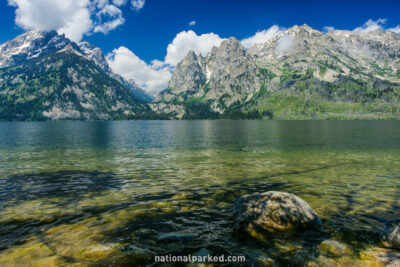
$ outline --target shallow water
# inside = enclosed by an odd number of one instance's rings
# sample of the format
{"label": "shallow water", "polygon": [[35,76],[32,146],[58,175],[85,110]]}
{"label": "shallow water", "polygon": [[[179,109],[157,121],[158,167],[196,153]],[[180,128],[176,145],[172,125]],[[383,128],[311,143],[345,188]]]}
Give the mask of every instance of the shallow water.
{"label": "shallow water", "polygon": [[[264,259],[272,258],[280,266],[303,266],[319,256],[318,245],[325,239],[334,239],[350,246],[356,259],[360,250],[376,245],[384,220],[400,216],[400,122],[381,121],[128,121],[124,122],[26,122],[0,123],[0,266],[18,266],[27,263],[85,266],[137,266],[153,264],[154,255],[173,254],[195,254],[204,248],[213,255],[246,255],[246,265],[262,265]],[[233,220],[232,215],[234,200],[242,194],[275,190],[294,193],[309,203],[321,217],[324,228],[322,232],[291,238],[276,238],[262,241],[235,235],[232,230]]]}

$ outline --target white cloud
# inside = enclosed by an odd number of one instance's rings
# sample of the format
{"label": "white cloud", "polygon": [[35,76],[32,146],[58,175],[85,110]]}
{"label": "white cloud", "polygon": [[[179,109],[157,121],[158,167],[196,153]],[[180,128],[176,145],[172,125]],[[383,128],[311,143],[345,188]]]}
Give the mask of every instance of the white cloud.
{"label": "white cloud", "polygon": [[110,54],[107,55],[107,61],[114,72],[122,76],[126,79],[132,79],[142,88],[147,91],[160,91],[166,88],[172,74],[174,68],[186,55],[190,50],[194,50],[198,54],[206,55],[215,46],[219,46],[223,39],[213,33],[198,35],[192,31],[179,32],[167,48],[167,54],[164,61],[154,59],[149,65],[134,54],[134,53],[127,48],[123,46],[113,50]]}
{"label": "white cloud", "polygon": [[274,25],[268,29],[264,29],[266,30],[256,32],[256,34],[250,37],[246,38],[241,41],[242,45],[247,49],[251,47],[255,44],[265,43],[266,42],[274,37],[282,30],[279,26],[275,25]]}
{"label": "white cloud", "polygon": [[93,26],[93,23],[90,17],[88,10],[82,9],[77,11],[71,19],[70,21],[66,22],[66,24],[62,27],[56,30],[60,34],[64,34],[69,38],[74,41],[80,41],[85,33],[89,32]]}
{"label": "white cloud", "polygon": [[113,4],[117,6],[124,6],[127,2],[127,0],[113,0]]}
{"label": "white cloud", "polygon": [[[365,33],[377,30],[382,30],[389,31],[400,34],[400,25],[395,26],[397,27],[390,28],[386,28],[385,25],[387,21],[387,19],[385,18],[381,18],[375,21],[371,19],[370,19],[361,26],[354,29],[353,31],[357,33]],[[330,26],[325,26],[323,29],[324,32],[328,32],[331,31],[336,30],[334,27]]]}
{"label": "white cloud", "polygon": [[88,8],[89,4],[89,0],[14,0],[8,0],[9,5],[16,7],[16,14],[15,21],[17,25],[27,30],[35,29],[48,31],[51,30],[57,30],[61,33],[63,33],[75,40],[80,39],[82,35],[92,28],[92,22]]}
{"label": "white cloud", "polygon": [[168,45],[167,50],[167,54],[165,58],[165,63],[175,67],[186,55],[191,49],[197,54],[201,54],[204,56],[211,51],[212,47],[219,46],[224,39],[220,38],[216,33],[211,33],[197,35],[194,31],[191,30],[187,31],[183,31],[177,34],[173,41]]}
{"label": "white cloud", "polygon": [[119,26],[120,25],[124,24],[125,20],[123,17],[119,17],[121,18],[117,18],[111,21],[106,22],[100,25],[98,25],[94,28],[94,32],[101,32],[105,34],[107,34],[112,30]]}
{"label": "white cloud", "polygon": [[17,25],[27,30],[33,29],[46,31],[55,30],[60,34],[64,34],[73,41],[78,41],[82,38],[84,34],[88,34],[92,32],[101,32],[105,34],[114,29],[125,22],[122,11],[116,6],[121,6],[126,4],[128,0],[37,0],[8,0],[8,4],[16,8],[15,21]]}
{"label": "white cloud", "polygon": [[196,25],[196,21],[190,21],[189,24],[189,26],[195,26]]}
{"label": "white cloud", "polygon": [[131,0],[131,4],[133,9],[136,11],[138,11],[143,8],[145,4],[145,0]]}
{"label": "white cloud", "polygon": [[[147,91],[160,91],[166,88],[172,74],[174,68],[187,54],[191,49],[197,54],[205,56],[211,51],[214,46],[218,47],[224,39],[214,33],[209,33],[197,35],[193,30],[179,32],[167,47],[167,53],[163,61],[155,59],[148,64],[142,60],[126,47],[121,47],[112,51],[107,57],[108,62],[113,71],[121,75],[126,79],[132,79],[141,87]],[[275,25],[269,29],[257,33],[253,36],[244,40],[245,44],[264,42],[273,37],[279,32],[281,28]]]}
{"label": "white cloud", "polygon": [[294,42],[290,36],[286,34],[284,34],[279,40],[276,47],[275,48],[275,53],[280,54],[281,54],[292,51],[295,47],[295,43]]}
{"label": "white cloud", "polygon": [[93,7],[96,7],[100,9],[104,7],[109,4],[109,0],[93,0]]}
{"label": "white cloud", "polygon": [[395,33],[400,34],[400,25],[397,26],[393,28],[388,29],[388,31],[394,32]]}
{"label": "white cloud", "polygon": [[124,24],[125,20],[122,12],[120,9],[113,5],[108,5],[108,4],[103,7],[102,8],[96,15],[99,21],[99,24],[95,27],[93,31],[96,32],[101,32],[105,34],[107,34],[112,30],[119,26],[120,25]]}
{"label": "white cloud", "polygon": [[336,29],[334,27],[330,26],[325,26],[324,28],[323,26],[323,31],[326,32],[334,31]]}
{"label": "white cloud", "polygon": [[156,60],[152,60],[151,63],[152,68],[157,70],[166,66],[166,64],[162,61],[155,59]]}
{"label": "white cloud", "polygon": [[370,19],[362,26],[355,28],[353,31],[357,33],[365,33],[377,30],[383,30],[383,25],[386,23],[387,19],[381,19],[381,18],[376,21]]}
{"label": "white cloud", "polygon": [[155,60],[149,65],[138,57],[132,52],[127,48],[122,46],[117,49],[114,49],[111,53],[107,55],[107,60],[112,70],[116,73],[121,75],[126,79],[133,79],[139,86],[147,91],[159,91],[166,88],[168,83],[171,76],[171,71],[168,66],[164,65],[161,61]]}

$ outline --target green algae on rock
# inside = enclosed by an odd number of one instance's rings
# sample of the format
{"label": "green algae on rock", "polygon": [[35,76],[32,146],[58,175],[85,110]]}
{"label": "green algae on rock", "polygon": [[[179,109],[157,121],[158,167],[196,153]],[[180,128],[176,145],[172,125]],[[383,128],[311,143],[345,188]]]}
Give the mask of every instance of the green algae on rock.
{"label": "green algae on rock", "polygon": [[324,240],[319,246],[318,248],[321,253],[326,256],[335,256],[335,257],[347,255],[354,255],[354,253],[348,245],[346,244],[341,243],[335,240]]}
{"label": "green algae on rock", "polygon": [[298,197],[289,193],[273,191],[269,191],[264,193],[256,193],[239,197],[235,202],[235,222],[234,229],[247,232],[259,232],[267,234],[294,233],[305,230],[318,229],[322,224],[316,212],[304,201]]}

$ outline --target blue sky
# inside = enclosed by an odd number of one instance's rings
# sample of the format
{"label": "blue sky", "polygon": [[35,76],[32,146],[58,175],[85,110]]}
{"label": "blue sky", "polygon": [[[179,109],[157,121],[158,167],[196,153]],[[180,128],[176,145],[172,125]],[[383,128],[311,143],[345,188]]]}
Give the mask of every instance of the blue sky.
{"label": "blue sky", "polygon": [[[54,29],[59,31],[69,25],[65,31],[73,39],[80,39],[80,36],[102,49],[112,62],[115,58],[117,50],[126,57],[110,66],[114,69],[123,64],[129,70],[129,61],[137,61],[142,68],[148,67],[156,71],[164,70],[163,84],[157,85],[146,84],[146,81],[139,81],[140,85],[146,89],[165,86],[168,74],[176,64],[174,60],[166,60],[167,48],[180,33],[191,30],[197,35],[180,35],[184,40],[195,38],[199,42],[219,43],[216,37],[207,34],[213,33],[221,39],[234,36],[240,40],[253,36],[256,32],[269,29],[275,25],[282,29],[305,23],[318,30],[323,30],[325,26],[350,30],[363,25],[370,19],[381,27],[387,29],[400,25],[400,1],[321,1],[305,1],[209,0],[86,0],[9,0],[0,2],[0,22],[2,26],[0,33],[0,44],[31,28],[42,30]],[[140,80],[144,73],[126,73],[122,70],[117,70],[123,75]],[[65,3],[71,3],[67,10],[59,7]],[[206,53],[200,46],[196,52]],[[177,44],[176,50],[186,50]],[[196,38],[202,34],[206,34],[203,39]],[[198,45],[191,42],[187,42],[188,46]],[[78,13],[83,16],[73,18]],[[188,24],[194,20],[193,26]],[[158,75],[153,73],[154,79]],[[75,22],[69,21],[75,18]]]}

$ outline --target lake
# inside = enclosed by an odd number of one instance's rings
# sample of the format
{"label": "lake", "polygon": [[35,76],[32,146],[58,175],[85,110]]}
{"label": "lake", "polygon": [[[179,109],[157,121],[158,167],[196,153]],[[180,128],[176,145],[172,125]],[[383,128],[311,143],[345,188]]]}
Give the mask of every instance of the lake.
{"label": "lake", "polygon": [[[198,121],[29,122],[1,122],[0,128],[0,266],[19,266],[29,261],[44,265],[50,263],[60,265],[68,263],[72,266],[140,266],[154,263],[154,255],[172,254],[179,255],[207,252],[213,255],[246,255],[246,265],[261,264],[266,259],[272,259],[279,265],[304,265],[318,257],[318,247],[323,239],[333,239],[349,246],[357,257],[359,251],[377,244],[384,220],[399,217],[400,199],[400,121],[213,121]],[[260,242],[233,233],[233,210],[235,198],[246,194],[270,190],[291,192],[305,200],[319,215],[323,223],[323,231],[316,235],[287,238],[273,238]]]}

